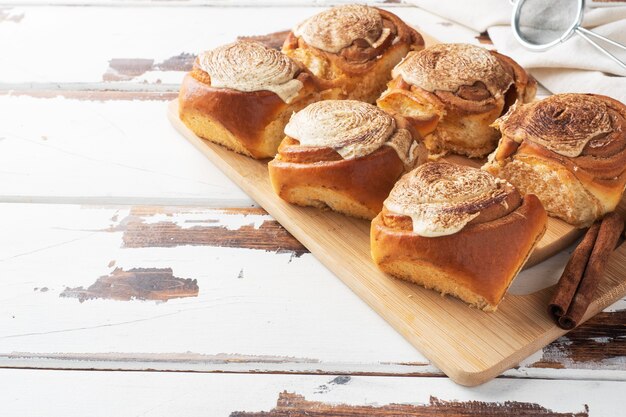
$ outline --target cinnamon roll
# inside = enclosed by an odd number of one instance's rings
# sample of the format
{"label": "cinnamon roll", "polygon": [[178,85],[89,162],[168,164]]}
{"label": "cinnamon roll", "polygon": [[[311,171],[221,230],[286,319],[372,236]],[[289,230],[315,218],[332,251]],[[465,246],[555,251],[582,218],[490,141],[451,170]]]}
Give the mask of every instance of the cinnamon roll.
{"label": "cinnamon roll", "polygon": [[409,51],[422,49],[425,45],[422,36],[392,13],[377,8],[360,5],[346,5],[332,8],[316,15],[296,26],[288,36],[283,46],[283,52],[304,65],[315,75],[325,81],[325,86],[339,91],[342,98],[351,99],[373,103],[383,90],[390,77],[390,71]]}
{"label": "cinnamon roll", "polygon": [[536,90],[536,81],[514,61],[508,57],[477,46],[462,44],[438,44],[417,52],[412,52],[392,70],[393,79],[377,102],[378,106],[389,112],[405,116],[424,137],[426,147],[433,155],[441,155],[451,152],[472,157],[483,157],[495,149],[499,136],[497,130],[490,126],[493,121],[506,112],[515,101],[528,102],[533,100]]}
{"label": "cinnamon roll", "polygon": [[550,215],[560,218],[575,226],[586,227],[605,214],[615,210],[621,200],[626,184],[626,106],[610,97],[588,94],[558,94],[535,103],[517,106],[494,124],[501,130],[502,138],[495,152],[490,155],[483,169],[514,184],[523,193],[531,193],[537,195]]}
{"label": "cinnamon roll", "polygon": [[472,306],[488,311],[495,311],[509,286],[524,264],[536,244],[545,232],[547,216],[539,200],[533,195],[522,196],[513,185],[478,169],[441,162],[429,162],[418,167],[401,178],[386,199],[381,213],[371,222],[371,256],[381,270],[392,275],[459,298]]}
{"label": "cinnamon roll", "polygon": [[199,136],[227,147],[239,153],[256,158],[273,157],[283,136],[283,129],[291,114],[312,102],[320,99],[320,88],[314,78],[297,63],[278,51],[255,42],[239,41],[200,54],[194,64],[192,71],[185,76],[179,94],[179,114],[182,121]]}
{"label": "cinnamon roll", "polygon": [[415,139],[417,134],[402,118],[395,118],[371,104],[350,100],[327,100],[312,104],[292,116],[285,128],[285,137],[280,146],[276,157],[268,165],[271,182],[276,193],[283,199],[294,204],[330,209],[359,218],[372,219],[380,210],[384,200],[399,177],[412,168],[426,152]]}

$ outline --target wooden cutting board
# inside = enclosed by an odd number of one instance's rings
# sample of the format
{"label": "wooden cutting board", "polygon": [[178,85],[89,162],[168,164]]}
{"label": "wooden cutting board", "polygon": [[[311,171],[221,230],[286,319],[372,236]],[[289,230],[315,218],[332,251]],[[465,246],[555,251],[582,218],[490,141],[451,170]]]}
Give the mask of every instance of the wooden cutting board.
{"label": "wooden cutting board", "polygon": [[[470,308],[461,301],[388,276],[378,270],[371,260],[369,246],[369,222],[348,217],[329,211],[290,205],[279,198],[273,193],[269,179],[266,161],[258,161],[235,153],[198,137],[179,120],[177,101],[171,101],[168,107],[168,116],[175,129],[206,156],[303,244],[319,260],[431,361],[457,383],[472,386],[488,381],[565,333],[553,323],[545,309],[552,292],[550,288],[523,296],[507,295],[494,314]],[[606,277],[598,290],[597,298],[591,305],[584,319],[588,319],[626,294],[626,245],[621,245],[611,258]],[[547,233],[531,257],[533,262],[538,262],[561,250],[572,242],[579,232],[557,219],[550,219]]]}

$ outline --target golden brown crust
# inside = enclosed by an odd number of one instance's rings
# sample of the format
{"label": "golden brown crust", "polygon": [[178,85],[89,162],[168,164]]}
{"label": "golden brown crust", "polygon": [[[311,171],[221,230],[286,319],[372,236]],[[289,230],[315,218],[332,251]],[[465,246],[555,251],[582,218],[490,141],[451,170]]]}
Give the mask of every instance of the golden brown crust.
{"label": "golden brown crust", "polygon": [[535,97],[537,89],[537,83],[535,79],[515,61],[511,58],[495,51],[490,51],[498,60],[505,70],[513,78],[514,82],[511,88],[507,91],[506,96],[505,111],[517,101],[524,103],[529,103],[533,101]]}
{"label": "golden brown crust", "polygon": [[[293,152],[293,145],[292,152],[283,154],[281,146],[279,156],[268,164],[270,179],[277,195],[289,202],[296,204],[330,208],[355,217],[371,219],[381,210],[383,202],[396,181],[404,171],[404,165],[393,148],[385,146],[361,158],[346,160],[332,156],[325,160],[327,148],[310,148],[305,151],[300,146],[300,152]],[[333,196],[318,194],[308,197],[308,189],[333,191]],[[305,152],[316,153],[311,158],[314,162],[298,162],[309,159],[301,156]],[[343,205],[334,203],[338,193],[345,200]]]}
{"label": "golden brown crust", "polygon": [[[533,192],[539,196],[550,214],[578,226],[586,226],[607,212],[613,211],[621,199],[626,182],[626,106],[615,100],[605,96],[582,94],[562,94],[553,96],[536,103],[519,106],[497,122],[503,136],[498,148],[484,168],[493,174],[509,179],[524,192]],[[517,169],[530,171],[523,175],[513,172]],[[558,182],[558,190],[549,184]]]}
{"label": "golden brown crust", "polygon": [[[268,165],[271,182],[276,193],[285,200],[295,204],[325,207],[357,217],[371,219],[379,212],[385,199],[396,181],[406,169],[411,169],[419,158],[420,150],[415,138],[417,134],[413,129],[403,129],[408,124],[400,118],[395,119],[374,106],[365,103],[350,101],[323,101],[310,106],[293,116],[285,131],[298,133],[299,137],[286,136],[279,147],[277,157]],[[400,133],[407,135],[408,143],[393,142]],[[309,111],[313,108],[319,111]]]}
{"label": "golden brown crust", "polygon": [[304,147],[296,140],[288,136],[286,136],[281,143],[278,149],[278,153],[280,154],[280,159],[285,162],[296,163],[313,163],[318,162],[343,160],[340,154],[334,149],[327,147]]}
{"label": "golden brown crust", "polygon": [[512,281],[521,269],[532,250],[545,231],[546,223],[546,214],[539,200],[534,195],[527,195],[518,208],[508,214],[493,220],[469,225],[458,232],[450,235],[438,237],[421,237],[406,228],[406,222],[389,223],[388,214],[382,211],[371,223],[371,250],[373,260],[383,271],[444,293],[450,293],[462,299],[469,304],[487,311],[492,311],[496,309]]}
{"label": "golden brown crust", "polygon": [[485,156],[495,148],[499,136],[497,130],[489,125],[507,110],[509,106],[517,100],[528,101],[534,98],[536,83],[521,67],[508,57],[476,46],[459,44],[440,44],[409,54],[405,60],[393,70],[394,78],[377,102],[379,106],[387,111],[399,114],[415,122],[415,127],[424,135],[427,148],[434,154],[457,153],[473,157]]}
{"label": "golden brown crust", "polygon": [[[319,99],[319,87],[314,77],[304,70],[294,77],[304,85],[296,98],[288,105],[277,94],[266,90],[247,92],[226,88],[215,88],[211,86],[211,77],[195,65],[193,70],[185,76],[179,94],[179,116],[197,134],[206,139],[215,141],[218,136],[227,136],[231,140],[226,143],[219,142],[241,153],[257,158],[273,157],[283,135],[283,128],[292,112],[297,111],[311,102]],[[202,121],[210,122],[210,128],[205,127]]]}
{"label": "golden brown crust", "polygon": [[[369,102],[374,102],[389,80],[391,68],[399,62],[410,50],[418,50],[424,48],[424,41],[420,34],[406,24],[399,18],[393,14],[384,10],[370,7],[363,8],[374,11],[380,16],[381,34],[383,30],[389,33],[380,44],[371,45],[371,40],[360,38],[351,40],[350,44],[337,52],[332,52],[318,48],[306,42],[302,36],[298,36],[292,31],[288,36],[283,46],[283,52],[295,60],[300,62],[323,81],[324,88],[341,90],[342,98],[352,99]],[[340,6],[328,11],[345,9],[347,6]],[[360,31],[346,31],[347,34],[354,35]],[[342,34],[335,29],[334,36]],[[344,39],[342,44],[347,44],[348,40]],[[324,18],[323,13],[318,16]],[[312,19],[319,18],[315,15]]]}
{"label": "golden brown crust", "polygon": [[214,88],[199,81],[197,75],[197,70],[194,70],[182,83],[179,99],[181,103],[180,111],[182,112],[191,107],[200,112],[205,113],[221,123],[225,128],[232,132],[251,148],[255,148],[255,143],[260,139],[264,126],[274,119],[274,115],[286,105],[276,94],[266,91],[245,92],[229,89]]}

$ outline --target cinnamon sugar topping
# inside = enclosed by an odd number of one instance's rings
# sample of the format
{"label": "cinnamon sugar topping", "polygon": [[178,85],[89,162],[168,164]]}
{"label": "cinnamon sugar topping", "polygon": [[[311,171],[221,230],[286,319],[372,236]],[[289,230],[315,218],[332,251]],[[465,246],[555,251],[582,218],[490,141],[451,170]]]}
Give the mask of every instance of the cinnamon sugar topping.
{"label": "cinnamon sugar topping", "polygon": [[394,78],[401,76],[404,81],[431,92],[440,91],[458,92],[463,86],[472,86],[478,82],[483,83],[493,97],[501,97],[515,80],[506,72],[495,56],[485,49],[477,46],[462,44],[437,44],[420,51],[409,53],[405,59],[396,66],[392,72]]}
{"label": "cinnamon sugar topping", "polygon": [[446,163],[437,163],[431,162],[420,166],[402,177],[396,184],[384,204],[385,208],[390,212],[411,217],[413,225],[413,232],[423,237],[435,237],[453,234],[459,231],[480,214],[482,210],[495,203],[499,205],[507,191],[506,186],[510,186],[506,181],[495,178],[488,173],[478,169]]}
{"label": "cinnamon sugar topping", "polygon": [[294,78],[300,69],[296,63],[288,57],[276,50],[268,48],[257,42],[242,41],[226,45],[203,53],[198,58],[198,64],[202,70],[209,74],[212,87],[221,88],[229,88],[245,92],[267,90],[276,93],[284,102],[289,103],[296,97],[303,86],[302,82]]}
{"label": "cinnamon sugar topping", "polygon": [[388,145],[394,148],[405,165],[412,165],[415,143],[410,133],[404,129],[397,129],[395,119],[384,111],[373,105],[367,103],[351,100],[325,100],[310,105],[292,116],[285,128],[285,134],[294,139],[299,140],[300,146],[317,147],[328,147],[333,149],[345,159],[352,159],[368,155],[384,145]]}
{"label": "cinnamon sugar topping", "polygon": [[384,42],[391,33],[388,28],[384,28],[381,16],[377,9],[361,5],[346,5],[329,9],[308,19],[292,30],[295,35],[304,39],[307,44],[327,52],[336,53],[349,46],[357,39],[363,39],[372,47],[376,48]]}
{"label": "cinnamon sugar topping", "polygon": [[504,136],[519,143],[525,140],[531,140],[558,154],[569,157],[579,157],[589,142],[597,138],[601,138],[614,131],[611,118],[611,112],[606,100],[600,96],[577,94],[560,94],[551,96],[539,102],[520,106],[505,115],[497,122]]}

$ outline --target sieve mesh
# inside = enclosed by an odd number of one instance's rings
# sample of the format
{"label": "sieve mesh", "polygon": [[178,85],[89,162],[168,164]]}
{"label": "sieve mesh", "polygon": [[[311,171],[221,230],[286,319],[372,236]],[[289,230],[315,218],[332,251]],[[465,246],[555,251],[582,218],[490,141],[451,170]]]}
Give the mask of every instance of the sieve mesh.
{"label": "sieve mesh", "polygon": [[527,42],[537,45],[543,45],[555,41],[568,32],[577,19],[579,10],[577,0],[522,0],[519,13],[519,22],[520,34]]}

